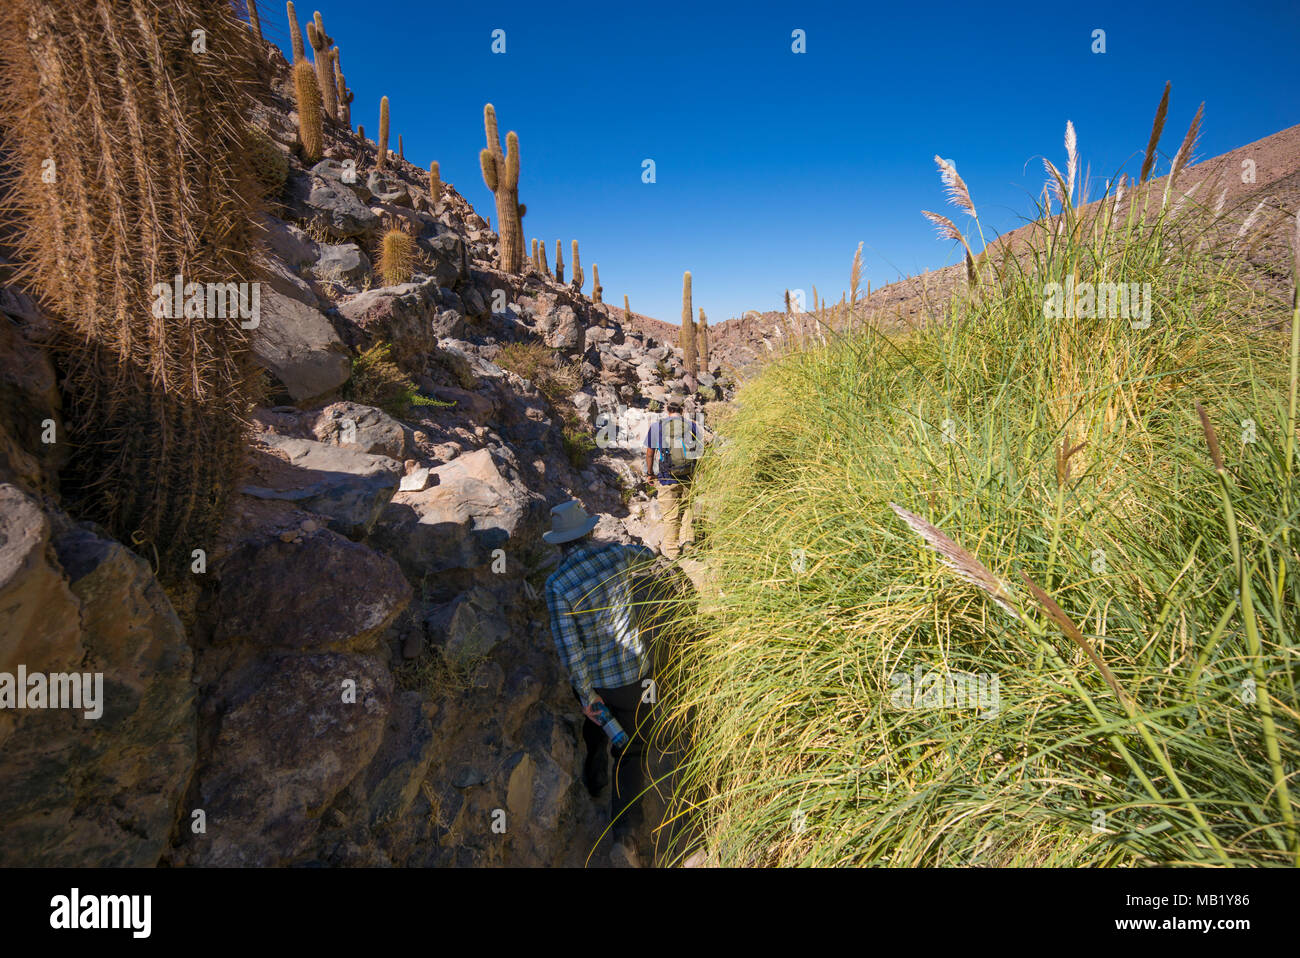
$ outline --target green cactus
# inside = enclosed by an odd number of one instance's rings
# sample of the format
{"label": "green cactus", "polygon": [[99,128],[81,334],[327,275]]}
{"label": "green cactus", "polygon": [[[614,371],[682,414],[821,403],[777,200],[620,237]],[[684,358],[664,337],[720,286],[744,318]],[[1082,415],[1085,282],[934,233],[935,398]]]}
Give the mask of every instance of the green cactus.
{"label": "green cactus", "polygon": [[350,112],[350,106],[355,97],[355,93],[347,88],[346,80],[340,66],[338,49],[334,48],[331,52],[331,58],[335,78],[336,92],[339,108],[339,120],[347,129],[351,131]]}
{"label": "green cactus", "polygon": [[541,272],[548,277],[551,275],[549,265],[547,258],[546,245],[544,241],[539,243],[538,250],[538,256]]}
{"label": "green cactus", "polygon": [[631,316],[629,300],[627,294],[624,295],[624,325],[630,325],[631,320]]}
{"label": "green cactus", "polygon": [[250,26],[259,44],[264,43],[259,14],[257,9],[256,0],[247,0],[247,7]]}
{"label": "green cactus", "polygon": [[699,345],[700,367],[707,373],[709,366],[708,360],[709,350],[709,331],[705,312],[702,307],[699,310]]}
{"label": "green cactus", "polygon": [[416,245],[413,236],[404,229],[394,227],[387,230],[382,237],[376,259],[376,267],[381,276],[385,286],[395,286],[409,282],[413,273],[416,262]]}
{"label": "green cactus", "polygon": [[299,121],[299,134],[302,145],[304,161],[314,163],[320,160],[323,153],[323,129],[321,111],[321,101],[315,68],[304,59],[294,64],[293,76]]}
{"label": "green cactus", "polygon": [[313,51],[313,61],[325,115],[330,121],[335,121],[337,114],[336,82],[333,73],[332,58],[329,52],[332,41],[324,32],[320,13],[316,11],[314,21],[307,23],[307,36]]}
{"label": "green cactus", "polygon": [[389,130],[389,102],[387,96],[381,97],[380,111],[378,149],[378,155],[375,169],[383,170],[386,166],[387,160],[387,146]]}
{"label": "green cactus", "polygon": [[523,242],[521,217],[527,210],[518,202],[518,185],[520,166],[519,137],[512,131],[507,134],[505,153],[502,152],[494,107],[489,102],[483,110],[487,145],[480,153],[481,166],[485,183],[493,193],[496,201],[498,224],[498,245],[500,268],[507,273],[516,274],[521,271],[523,259]]}
{"label": "green cactus", "polygon": [[576,291],[580,292],[585,280],[585,276],[582,270],[580,262],[578,241],[574,239],[571,244],[572,260],[572,271],[573,277],[570,284]]}
{"label": "green cactus", "polygon": [[680,344],[683,355],[683,363],[688,377],[694,376],[696,368],[696,346],[692,304],[692,279],[690,271],[685,271],[683,285],[683,296],[682,319],[680,337]]}
{"label": "green cactus", "polygon": [[300,27],[292,0],[286,0],[286,13],[290,30],[293,64],[305,60],[305,50]]}
{"label": "green cactus", "polygon": [[603,288],[600,284],[598,269],[598,264],[593,263],[593,284],[592,299],[594,303],[602,303],[602,298]]}
{"label": "green cactus", "polygon": [[429,182],[431,201],[435,210],[440,202],[442,194],[442,184],[440,176],[440,167],[439,162],[435,161],[430,164]]}
{"label": "green cactus", "polygon": [[562,255],[562,242],[557,238],[555,251],[556,261],[555,279],[559,284],[564,284],[564,263]]}
{"label": "green cactus", "polygon": [[534,268],[540,271],[540,262],[538,256],[539,243],[537,238],[533,238],[531,242],[531,260]]}
{"label": "green cactus", "polygon": [[399,148],[398,153],[399,159],[403,161],[405,160],[404,153],[404,143],[403,138],[400,133],[398,139]]}

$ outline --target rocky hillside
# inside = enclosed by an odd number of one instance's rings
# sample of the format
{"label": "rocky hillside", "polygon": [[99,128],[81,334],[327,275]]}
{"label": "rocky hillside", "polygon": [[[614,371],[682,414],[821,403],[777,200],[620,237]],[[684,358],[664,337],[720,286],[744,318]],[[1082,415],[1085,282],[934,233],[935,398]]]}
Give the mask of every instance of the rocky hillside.
{"label": "rocky hillside", "polygon": [[[266,402],[249,410],[246,460],[217,544],[196,554],[188,588],[162,590],[147,543],[136,550],[64,511],[59,476],[73,452],[41,435],[63,435],[48,319],[25,289],[9,283],[0,297],[0,669],[103,672],[106,707],[98,722],[63,710],[0,712],[0,865],[582,865],[607,824],[607,799],[590,799],[581,782],[580,717],[554,651],[540,588],[559,554],[540,540],[553,505],[575,496],[601,518],[597,536],[656,545],[656,505],[636,489],[640,441],[665,391],[683,385],[680,351],[528,263],[514,276],[497,268],[497,236],[450,183],[434,198],[427,171],[393,156],[376,171],[376,145],[327,123],[324,160],[302,164],[289,64],[268,45],[265,95],[252,120],[267,138],[259,172],[272,183],[259,227],[265,271],[252,347],[266,376]],[[394,226],[414,237],[417,261],[409,281],[385,287],[374,262],[380,236]],[[715,367],[699,374],[700,400],[726,401],[733,387]]]}

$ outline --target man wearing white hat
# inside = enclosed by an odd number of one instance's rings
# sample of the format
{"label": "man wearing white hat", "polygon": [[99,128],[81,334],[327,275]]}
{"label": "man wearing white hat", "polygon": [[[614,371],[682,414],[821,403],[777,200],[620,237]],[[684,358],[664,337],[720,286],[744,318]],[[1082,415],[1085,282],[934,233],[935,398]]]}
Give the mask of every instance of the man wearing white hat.
{"label": "man wearing white hat", "polygon": [[650,566],[656,554],[645,546],[595,542],[589,537],[599,518],[588,515],[579,500],[571,500],[551,509],[552,528],[542,538],[562,549],[561,563],[546,580],[545,591],[553,638],[585,717],[582,734],[588,750],[583,774],[589,791],[595,797],[608,781],[608,738],[600,723],[602,704],[630,738],[626,744],[613,750],[616,762],[611,807],[615,843],[635,848],[634,834],[641,821],[640,794],[643,788],[643,765],[651,711],[642,682],[651,674],[651,655],[634,615],[630,571]]}

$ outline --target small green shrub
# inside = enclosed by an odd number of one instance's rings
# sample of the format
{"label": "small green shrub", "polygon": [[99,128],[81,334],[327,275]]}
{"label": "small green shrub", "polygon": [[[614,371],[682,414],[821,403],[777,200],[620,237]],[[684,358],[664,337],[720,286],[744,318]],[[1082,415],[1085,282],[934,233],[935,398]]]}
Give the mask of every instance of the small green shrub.
{"label": "small green shrub", "polygon": [[[343,388],[342,393],[345,398],[354,402],[379,408],[393,416],[400,417],[406,414],[413,403],[417,401],[418,392],[414,383],[392,360],[392,346],[388,343],[378,343],[365,351],[354,361],[351,376]],[[437,402],[428,400],[424,404]]]}

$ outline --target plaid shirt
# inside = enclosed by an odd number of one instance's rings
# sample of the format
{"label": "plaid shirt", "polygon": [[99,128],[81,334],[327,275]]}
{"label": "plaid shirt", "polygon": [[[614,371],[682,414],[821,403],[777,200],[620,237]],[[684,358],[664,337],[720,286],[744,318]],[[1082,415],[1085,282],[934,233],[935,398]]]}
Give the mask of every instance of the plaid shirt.
{"label": "plaid shirt", "polygon": [[545,587],[551,627],[557,650],[584,707],[590,704],[594,688],[614,689],[638,681],[649,669],[648,653],[633,618],[629,568],[654,559],[656,554],[645,546],[598,545],[578,548],[565,557],[558,568],[546,580]]}

